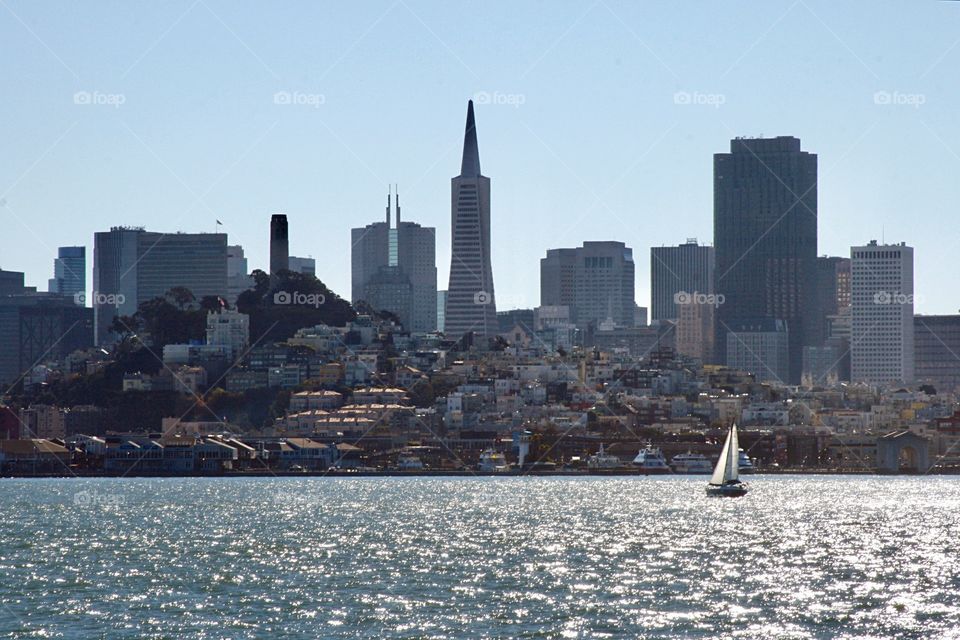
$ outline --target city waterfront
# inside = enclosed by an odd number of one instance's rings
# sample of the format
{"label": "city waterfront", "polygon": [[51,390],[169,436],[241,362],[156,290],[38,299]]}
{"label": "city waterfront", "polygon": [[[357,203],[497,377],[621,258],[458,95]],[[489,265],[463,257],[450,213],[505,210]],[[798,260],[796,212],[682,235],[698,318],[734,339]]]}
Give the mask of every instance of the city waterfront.
{"label": "city waterfront", "polygon": [[710,499],[703,493],[707,477],[297,478],[14,479],[1,480],[0,633],[3,637],[117,638],[558,638],[719,638],[960,638],[960,566],[952,549],[960,523],[960,480],[953,477],[779,476],[750,477],[751,494],[739,500]]}

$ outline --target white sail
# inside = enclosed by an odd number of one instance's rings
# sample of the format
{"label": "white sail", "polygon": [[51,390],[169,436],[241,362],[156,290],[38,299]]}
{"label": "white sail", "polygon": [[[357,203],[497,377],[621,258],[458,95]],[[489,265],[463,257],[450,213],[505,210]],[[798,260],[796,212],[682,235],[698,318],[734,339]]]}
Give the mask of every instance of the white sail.
{"label": "white sail", "polygon": [[729,431],[716,466],[710,481],[710,485],[721,485],[726,481],[727,470],[730,465],[729,460],[729,452],[731,449],[731,433]]}
{"label": "white sail", "polygon": [[734,423],[731,428],[729,439],[730,446],[728,453],[728,459],[726,469],[724,475],[724,483],[734,480],[738,480],[739,476],[739,448],[737,428]]}

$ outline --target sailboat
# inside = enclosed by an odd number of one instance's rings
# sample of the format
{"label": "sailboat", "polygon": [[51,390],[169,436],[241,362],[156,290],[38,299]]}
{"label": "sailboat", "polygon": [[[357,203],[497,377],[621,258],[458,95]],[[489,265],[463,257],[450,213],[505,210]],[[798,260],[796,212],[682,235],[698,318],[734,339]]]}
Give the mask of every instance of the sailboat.
{"label": "sailboat", "polygon": [[732,424],[729,431],[719,459],[707,488],[707,494],[711,496],[732,497],[740,497],[747,493],[747,485],[739,480],[739,447],[736,424]]}

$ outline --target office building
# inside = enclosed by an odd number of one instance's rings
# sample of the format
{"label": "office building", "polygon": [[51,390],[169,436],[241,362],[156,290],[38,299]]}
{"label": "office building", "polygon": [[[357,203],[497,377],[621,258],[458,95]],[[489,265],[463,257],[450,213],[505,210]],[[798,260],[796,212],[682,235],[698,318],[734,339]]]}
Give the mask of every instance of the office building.
{"label": "office building", "polygon": [[737,138],[731,141],[730,152],[714,155],[714,198],[715,292],[724,297],[717,309],[717,349],[726,354],[726,333],[740,321],[766,318],[785,321],[789,335],[789,362],[787,382],[798,383],[802,369],[802,345],[816,343],[818,330],[815,300],[817,241],[817,155],[801,150],[801,141],[793,136],[766,139]]}
{"label": "office building", "polygon": [[669,323],[664,323],[642,327],[626,326],[617,326],[613,323],[603,322],[594,329],[590,329],[584,339],[590,346],[606,351],[624,350],[632,356],[645,359],[649,358],[659,350],[675,348],[675,330]]}
{"label": "office building", "polygon": [[868,245],[851,247],[851,378],[853,382],[864,382],[876,385],[911,383],[914,378],[914,368],[913,249],[904,243],[888,245],[872,241]]}
{"label": "office building", "polygon": [[7,271],[0,269],[0,296],[16,295],[36,290],[34,288],[25,286],[25,276],[23,272]]}
{"label": "office building", "polygon": [[[437,271],[436,266],[435,229],[401,219],[401,210],[397,193],[394,210],[393,193],[388,193],[384,222],[372,223],[364,227],[352,229],[351,274],[351,294],[354,305],[363,299],[375,309],[388,311],[396,315],[407,330],[418,333],[435,331],[437,327]],[[396,225],[391,224],[395,215]]]}
{"label": "office building", "polygon": [[535,309],[512,309],[505,311],[501,311],[497,313],[498,331],[501,335],[507,333],[519,326],[529,332],[533,332],[535,325]]}
{"label": "office building", "polygon": [[915,366],[915,382],[932,385],[940,392],[956,392],[960,387],[960,315],[914,315]]}
{"label": "office building", "polygon": [[850,305],[850,289],[851,263],[850,258],[821,256],[817,258],[816,265],[817,277],[816,282],[815,297],[817,308],[817,324],[811,334],[811,346],[822,344],[829,336],[830,317],[835,316]]}
{"label": "office building", "polygon": [[637,327],[637,308],[635,300],[635,268],[631,249],[621,242],[607,241],[597,242],[587,241],[580,248],[548,250],[546,257],[541,259],[541,306],[567,306],[576,325],[583,329],[609,321],[620,327]]}
{"label": "office building", "polygon": [[290,256],[288,259],[288,269],[293,272],[316,277],[316,262],[314,258],[310,257],[302,257]]}
{"label": "office building", "polygon": [[713,247],[699,245],[694,238],[678,246],[651,247],[651,320],[677,320],[680,315],[676,302],[677,294],[714,294],[715,251]]}
{"label": "office building", "polygon": [[53,294],[37,293],[25,287],[21,292],[0,297],[0,384],[5,388],[16,385],[36,366],[58,361],[74,351],[91,347],[94,341],[93,310],[76,304],[74,298]]}
{"label": "office building", "polygon": [[835,339],[830,339],[821,346],[804,346],[803,351],[803,368],[802,385],[810,387],[831,386],[839,382],[849,380],[849,359],[846,353],[849,343]]}
{"label": "office building", "polygon": [[82,246],[59,247],[58,256],[54,262],[54,277],[48,281],[48,292],[75,298],[78,304],[83,303],[86,290],[86,248]]}
{"label": "office building", "polygon": [[437,292],[437,329],[440,333],[445,331],[445,321],[446,299],[446,290],[441,290]]}
{"label": "office building", "polygon": [[108,232],[95,233],[93,279],[93,300],[97,345],[109,344],[113,341],[110,330],[114,317],[134,314],[142,302],[165,296],[167,292],[176,287],[189,289],[198,301],[207,296],[228,297],[227,258],[227,234],[198,233],[167,233],[149,232],[139,227],[114,227]]}
{"label": "office building", "polygon": [[770,318],[760,318],[753,320],[742,320],[733,325],[728,333],[726,343],[726,362],[729,367],[754,374],[758,381],[767,382],[785,383],[789,368],[789,340],[788,327],[784,321]]}
{"label": "office building", "polygon": [[481,172],[473,103],[469,100],[460,175],[451,180],[451,262],[445,316],[445,332],[448,337],[459,340],[464,334],[471,333],[480,337],[491,337],[497,333],[496,306],[491,259],[490,182]]}
{"label": "office building", "polygon": [[715,362],[714,342],[715,338],[715,312],[716,306],[707,299],[702,299],[692,295],[687,299],[678,295],[679,303],[674,306],[678,315],[676,320],[660,320],[660,322],[676,322],[676,352],[697,359],[703,363],[711,363]]}
{"label": "office building", "polygon": [[540,266],[540,306],[557,307],[561,306],[570,307],[572,312],[575,303],[576,277],[578,250],[574,248],[548,249],[546,257],[541,259]]}
{"label": "office building", "polygon": [[249,271],[247,260],[245,256],[243,247],[239,245],[231,245],[227,247],[227,294],[226,298],[230,305],[235,306],[239,295],[245,291],[254,287],[255,282]]}
{"label": "office building", "polygon": [[640,327],[649,325],[648,318],[648,308],[642,306],[636,305],[634,311],[634,326]]}
{"label": "office building", "polygon": [[375,310],[388,311],[396,316],[405,328],[412,331],[413,305],[413,286],[410,279],[400,266],[383,266],[369,278],[364,287],[363,299]]}

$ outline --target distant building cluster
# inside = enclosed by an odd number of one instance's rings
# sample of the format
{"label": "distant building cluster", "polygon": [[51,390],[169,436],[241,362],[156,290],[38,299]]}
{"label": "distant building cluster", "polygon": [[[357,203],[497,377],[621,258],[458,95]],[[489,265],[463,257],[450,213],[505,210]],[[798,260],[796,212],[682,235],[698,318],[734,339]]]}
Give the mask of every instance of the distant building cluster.
{"label": "distant building cluster", "polygon": [[[277,291],[274,284],[287,277],[310,283],[324,271],[314,258],[290,256],[290,222],[283,212],[270,215],[269,266],[252,273],[242,246],[229,244],[226,233],[167,233],[120,225],[93,234],[92,284],[88,289],[86,246],[59,247],[46,293],[25,285],[24,273],[0,270],[0,381],[8,390],[0,431],[9,440],[31,440],[4,453],[9,461],[41,456],[118,471],[149,462],[149,469],[209,471],[265,467],[329,468],[345,461],[383,469],[398,450],[451,469],[487,450],[517,450],[560,433],[573,439],[548,448],[562,463],[575,465],[605,440],[630,448],[646,439],[715,454],[717,429],[737,420],[764,464],[849,466],[854,458],[880,460],[915,436],[943,459],[958,432],[956,393],[960,387],[960,315],[915,315],[914,249],[906,244],[860,240],[844,257],[818,254],[818,158],[793,137],[737,138],[713,158],[713,243],[688,238],[683,244],[650,248],[650,306],[637,305],[634,249],[615,239],[585,240],[577,246],[547,248],[539,266],[540,304],[534,308],[498,309],[491,250],[495,222],[490,179],[482,173],[473,102],[467,108],[460,172],[450,180],[450,270],[445,290],[437,288],[436,229],[402,218],[398,190],[389,186],[384,218],[351,230],[351,314],[335,326],[306,321],[286,328],[284,339],[260,340],[268,330],[236,307],[245,293],[268,282],[275,308],[325,304],[321,293]],[[215,428],[155,432],[159,424],[115,424],[117,406],[49,401],[74,381],[108,377],[112,393],[182,396],[204,406],[209,397],[230,397],[243,437]],[[158,299],[197,312],[194,335],[165,341],[155,354],[155,366],[115,371],[121,337],[135,335],[130,318]],[[136,334],[139,344],[150,346],[155,336]],[[435,447],[412,454],[406,446]]]}

